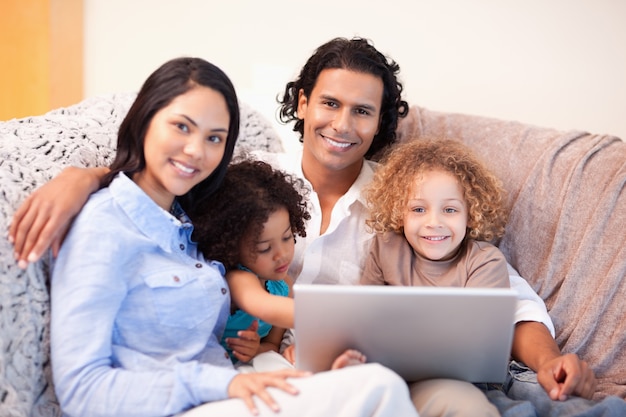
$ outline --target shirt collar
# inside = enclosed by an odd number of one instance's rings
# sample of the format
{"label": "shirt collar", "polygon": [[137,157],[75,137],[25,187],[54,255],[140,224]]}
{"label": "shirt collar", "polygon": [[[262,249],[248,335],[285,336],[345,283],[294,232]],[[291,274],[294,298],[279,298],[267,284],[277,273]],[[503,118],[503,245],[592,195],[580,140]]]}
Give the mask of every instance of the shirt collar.
{"label": "shirt collar", "polygon": [[[366,200],[362,191],[366,186],[370,184],[374,176],[375,169],[378,165],[376,162],[364,159],[359,175],[349,189],[340,200],[347,210],[353,203],[359,201],[362,205],[366,206]],[[306,180],[302,170],[302,163],[303,151],[299,150],[296,157],[289,158],[289,170],[301,178],[305,180],[307,185],[312,189],[312,186],[308,180]]]}
{"label": "shirt collar", "polygon": [[[358,177],[346,193],[340,199],[338,203],[345,212],[349,212],[349,208],[353,203],[358,202],[366,208],[366,199],[362,192],[363,188],[369,184],[373,178],[375,169],[378,165],[376,162],[365,159]],[[303,149],[301,148],[296,151],[288,153],[273,153],[258,151],[255,154],[272,165],[277,167],[304,180],[306,185],[315,193],[311,184],[305,177],[302,170]]]}
{"label": "shirt collar", "polygon": [[364,192],[365,187],[369,185],[373,178],[375,169],[377,165],[376,163],[365,159],[357,178],[348,190],[336,203],[339,209],[343,211],[344,216],[351,215],[351,208],[356,204],[360,204],[363,208],[367,208],[366,198]]}
{"label": "shirt collar", "polygon": [[172,252],[172,246],[182,239],[190,244],[190,238],[193,227],[187,215],[176,200],[172,208],[173,215],[159,207],[144,191],[125,174],[119,173],[114,179],[109,186],[111,194],[124,212],[144,235],[157,243],[165,252]]}
{"label": "shirt collar", "polygon": [[363,191],[371,182],[373,179],[376,166],[377,168],[377,163],[369,160],[365,160],[361,168],[359,175],[346,194],[349,202],[358,201],[366,207],[366,199]]}

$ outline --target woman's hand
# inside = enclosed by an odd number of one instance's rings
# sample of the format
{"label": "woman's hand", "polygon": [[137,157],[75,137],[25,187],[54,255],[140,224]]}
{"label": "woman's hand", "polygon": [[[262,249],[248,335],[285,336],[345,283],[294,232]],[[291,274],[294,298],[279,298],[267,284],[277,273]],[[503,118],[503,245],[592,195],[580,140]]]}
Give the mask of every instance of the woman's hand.
{"label": "woman's hand", "polygon": [[267,391],[267,387],[274,387],[282,390],[290,394],[295,395],[299,392],[295,387],[287,382],[287,378],[311,376],[310,372],[301,371],[293,369],[284,369],[277,371],[271,372],[239,374],[233,378],[228,388],[228,392],[229,398],[241,398],[254,415],[258,415],[258,410],[254,404],[253,397],[256,396],[262,401],[271,409],[276,412],[281,411],[279,406]]}
{"label": "woman's hand", "polygon": [[240,362],[248,362],[258,353],[260,345],[260,337],[257,332],[258,328],[258,321],[255,319],[247,330],[238,331],[238,338],[226,338],[226,343],[233,352],[233,354]]}
{"label": "woman's hand", "polygon": [[55,257],[74,217],[79,213],[91,193],[98,190],[101,178],[108,172],[108,168],[85,168],[67,167],[60,174],[33,192],[21,205],[14,214],[9,230],[9,240],[14,246],[14,255],[20,268],[25,269],[29,262],[36,262],[47,248],[51,247]]}

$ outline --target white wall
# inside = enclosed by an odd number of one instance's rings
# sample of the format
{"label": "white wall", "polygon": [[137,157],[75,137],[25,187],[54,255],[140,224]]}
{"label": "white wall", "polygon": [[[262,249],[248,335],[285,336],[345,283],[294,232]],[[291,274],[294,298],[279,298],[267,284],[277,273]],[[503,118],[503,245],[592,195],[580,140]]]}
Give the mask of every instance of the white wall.
{"label": "white wall", "polygon": [[[626,139],[626,2],[621,0],[390,0],[375,2],[359,0],[318,0],[314,2],[279,0],[242,0],[224,1],[202,0],[85,0],[85,96],[120,91],[136,91],[147,76],[167,59],[182,55],[200,56],[220,66],[232,79],[242,99],[255,106],[275,122],[276,105],[275,97],[298,71],[315,48],[335,36],[362,36],[372,39],[376,47],[399,62],[408,102],[436,110],[461,112],[515,120],[560,129],[581,129],[596,133],[611,133]],[[291,129],[278,127],[282,135],[287,136]],[[287,143],[296,143],[290,136]]]}

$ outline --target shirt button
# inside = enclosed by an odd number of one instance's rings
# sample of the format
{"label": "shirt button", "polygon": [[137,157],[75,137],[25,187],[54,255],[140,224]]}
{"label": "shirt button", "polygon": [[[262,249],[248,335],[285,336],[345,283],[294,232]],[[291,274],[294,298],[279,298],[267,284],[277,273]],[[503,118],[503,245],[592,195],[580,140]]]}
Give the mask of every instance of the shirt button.
{"label": "shirt button", "polygon": [[195,266],[197,268],[202,268],[202,264],[200,263],[196,263]]}
{"label": "shirt button", "polygon": [[227,359],[229,359],[229,355],[226,351],[224,354],[224,357]]}
{"label": "shirt button", "polygon": [[179,247],[182,251],[183,250],[185,249],[185,245],[184,244],[180,244]]}
{"label": "shirt button", "polygon": [[174,276],[173,279],[175,282],[180,282],[180,278],[176,276]]}
{"label": "shirt button", "polygon": [[227,289],[226,288],[222,288],[221,290],[222,294],[226,295],[225,294],[227,293]]}

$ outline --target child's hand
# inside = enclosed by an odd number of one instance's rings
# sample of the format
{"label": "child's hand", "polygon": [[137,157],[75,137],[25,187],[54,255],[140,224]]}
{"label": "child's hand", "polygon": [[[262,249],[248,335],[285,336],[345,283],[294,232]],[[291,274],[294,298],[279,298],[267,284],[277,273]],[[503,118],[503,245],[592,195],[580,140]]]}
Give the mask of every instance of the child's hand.
{"label": "child's hand", "polygon": [[230,398],[241,398],[254,415],[258,415],[258,411],[252,399],[255,395],[269,406],[273,410],[277,413],[280,409],[279,406],[266,390],[267,387],[275,387],[293,395],[298,394],[298,390],[287,382],[286,378],[310,376],[311,372],[300,371],[293,369],[284,369],[279,371],[269,372],[239,374],[233,378],[228,388],[228,394]]}
{"label": "child's hand", "polygon": [[233,349],[233,354],[240,362],[249,362],[258,352],[260,345],[260,337],[257,332],[258,326],[258,322],[256,319],[247,330],[238,331],[238,338],[226,338],[226,342],[229,348]]}

